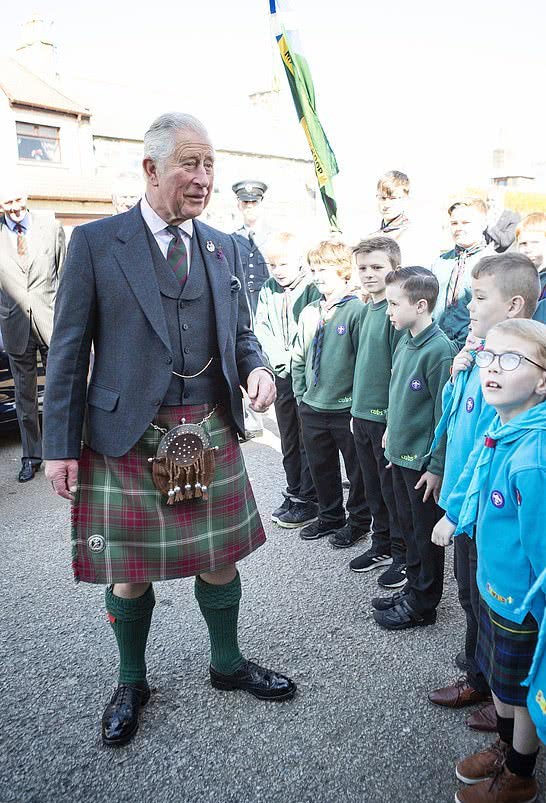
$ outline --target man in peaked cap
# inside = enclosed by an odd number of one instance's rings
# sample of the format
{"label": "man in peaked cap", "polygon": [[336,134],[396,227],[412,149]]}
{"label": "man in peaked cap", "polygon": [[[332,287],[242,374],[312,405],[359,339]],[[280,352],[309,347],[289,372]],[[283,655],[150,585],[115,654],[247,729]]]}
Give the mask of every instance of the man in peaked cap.
{"label": "man in peaked cap", "polygon": [[234,183],[232,188],[237,197],[238,206],[243,218],[243,225],[238,229],[234,233],[240,253],[246,282],[246,288],[253,321],[255,316],[259,292],[263,284],[269,277],[267,264],[262,252],[270,232],[263,223],[263,211],[261,206],[267,186],[264,182],[253,180],[246,180]]}

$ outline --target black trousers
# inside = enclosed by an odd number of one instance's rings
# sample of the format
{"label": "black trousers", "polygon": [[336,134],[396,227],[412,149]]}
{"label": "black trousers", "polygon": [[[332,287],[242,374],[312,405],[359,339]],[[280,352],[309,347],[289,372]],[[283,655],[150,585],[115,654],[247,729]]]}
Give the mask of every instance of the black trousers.
{"label": "black trousers", "polygon": [[445,549],[432,543],[431,536],[434,525],[442,517],[442,512],[431,496],[423,503],[423,488],[416,491],[414,487],[418,481],[422,472],[393,464],[391,469],[393,477],[393,486],[401,531],[406,547],[407,584],[406,591],[409,596],[410,605],[420,614],[432,612],[439,604],[443,591],[444,563]]}
{"label": "black trousers", "polygon": [[46,345],[34,335],[31,331],[26,349],[23,354],[15,355],[8,352],[8,357],[15,387],[15,400],[16,410],[21,436],[23,457],[32,459],[33,463],[40,463],[42,458],[42,448],[38,409],[37,384],[37,372],[38,368],[37,355],[39,350],[44,368],[46,368],[48,349]]}
{"label": "black trousers", "polygon": [[454,572],[458,588],[458,598],[466,616],[465,653],[468,667],[467,672],[469,681],[473,688],[482,692],[488,691],[488,683],[479,668],[475,659],[478,632],[479,604],[480,597],[476,579],[477,569],[477,548],[475,538],[471,538],[464,532],[454,538]]}
{"label": "black trousers", "polygon": [[382,440],[386,427],[385,423],[357,418],[353,418],[353,431],[356,450],[362,472],[367,502],[373,518],[372,548],[379,554],[391,555],[396,562],[405,563],[405,547],[400,530],[392,480],[392,471],[386,468],[387,463],[382,445]]}
{"label": "black trousers", "polygon": [[369,527],[371,523],[371,514],[366,500],[363,479],[350,426],[350,411],[315,411],[303,402],[299,408],[302,424],[303,438],[313,482],[318,498],[320,520],[328,524],[342,526],[346,520],[343,504],[343,492],[339,455],[341,451],[350,485],[347,503],[347,508],[350,523],[360,527]]}
{"label": "black trousers", "polygon": [[294,497],[302,501],[311,501],[316,502],[317,499],[303,442],[301,422],[297,403],[293,394],[291,377],[285,378],[276,377],[277,398],[274,404],[281,443],[283,462],[287,485],[286,490],[286,496]]}

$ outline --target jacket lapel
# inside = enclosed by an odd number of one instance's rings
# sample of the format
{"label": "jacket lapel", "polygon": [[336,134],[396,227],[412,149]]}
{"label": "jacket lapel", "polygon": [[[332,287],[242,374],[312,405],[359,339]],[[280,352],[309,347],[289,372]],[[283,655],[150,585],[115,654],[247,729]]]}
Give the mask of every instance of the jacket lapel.
{"label": "jacket lapel", "polygon": [[[195,245],[199,247],[210,283],[215,313],[219,352],[223,354],[227,340],[229,328],[229,320],[231,309],[231,271],[225,256],[219,246],[216,233],[204,224],[194,219],[194,237]],[[207,242],[212,242],[214,246],[214,251],[207,250]]]}
{"label": "jacket lapel", "polygon": [[155,269],[145,229],[145,224],[140,211],[140,203],[123,215],[113,248],[114,255],[146,317],[155,331],[170,351],[171,345],[164,313]]}

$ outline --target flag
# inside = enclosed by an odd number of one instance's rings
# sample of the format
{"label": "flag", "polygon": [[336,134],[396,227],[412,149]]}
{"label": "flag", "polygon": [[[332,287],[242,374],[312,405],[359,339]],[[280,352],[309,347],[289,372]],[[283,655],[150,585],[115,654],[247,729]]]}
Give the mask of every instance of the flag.
{"label": "flag", "polygon": [[332,179],[339,171],[335,156],[317,115],[316,108],[314,87],[307,61],[303,55],[297,30],[285,30],[282,19],[282,0],[269,0],[271,18],[274,25],[275,35],[283,63],[299,121],[303,129],[313,157],[315,172],[321,195],[331,227],[339,231],[337,219],[337,206],[334,196]]}

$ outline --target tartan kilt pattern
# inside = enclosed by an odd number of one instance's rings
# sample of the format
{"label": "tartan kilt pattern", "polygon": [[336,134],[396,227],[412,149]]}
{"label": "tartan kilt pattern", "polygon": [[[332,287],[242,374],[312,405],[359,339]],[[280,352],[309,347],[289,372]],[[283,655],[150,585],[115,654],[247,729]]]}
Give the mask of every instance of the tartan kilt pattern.
{"label": "tartan kilt pattern", "polygon": [[529,612],[523,622],[519,624],[503,617],[494,611],[480,598],[478,641],[476,651],[476,660],[490,687],[496,696],[504,703],[525,708],[528,690],[520,685],[528,676],[537,642],[538,634],[538,624]]}
{"label": "tartan kilt pattern", "polygon": [[[76,581],[103,584],[165,580],[194,575],[235,563],[264,543],[265,536],[236,435],[225,410],[219,407],[204,426],[210,436],[215,452],[216,466],[207,501],[196,499],[169,505],[153,485],[150,458],[154,456],[163,435],[150,426],[134,447],[120,458],[105,457],[84,446],[79,464],[78,486],[72,507],[72,565]],[[182,417],[189,423],[198,423],[211,411],[212,405],[162,407],[154,420],[155,425],[168,429],[179,424]]]}

